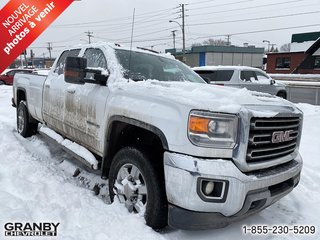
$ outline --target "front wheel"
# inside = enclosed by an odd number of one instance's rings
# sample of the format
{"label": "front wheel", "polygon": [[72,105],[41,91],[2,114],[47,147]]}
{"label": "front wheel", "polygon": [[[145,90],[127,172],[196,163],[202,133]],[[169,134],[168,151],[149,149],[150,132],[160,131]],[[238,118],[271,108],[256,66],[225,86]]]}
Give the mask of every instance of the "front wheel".
{"label": "front wheel", "polygon": [[5,85],[5,82],[1,80],[0,81],[0,85]]}
{"label": "front wheel", "polygon": [[127,147],[120,150],[115,156],[112,162],[109,174],[109,188],[111,200],[115,197],[131,212],[144,216],[147,225],[155,229],[161,229],[167,225],[167,204],[163,181],[162,181],[159,173],[145,153],[134,148]]}
{"label": "front wheel", "polygon": [[21,101],[19,104],[17,111],[17,129],[18,133],[24,137],[29,137],[33,135],[37,132],[38,123],[32,123],[30,122],[28,110],[25,101]]}

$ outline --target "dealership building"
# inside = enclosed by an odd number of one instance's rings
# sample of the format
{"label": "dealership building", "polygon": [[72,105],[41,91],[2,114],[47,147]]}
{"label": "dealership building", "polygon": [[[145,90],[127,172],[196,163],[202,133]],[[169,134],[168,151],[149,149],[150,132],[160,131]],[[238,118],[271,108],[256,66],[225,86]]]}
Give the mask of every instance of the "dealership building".
{"label": "dealership building", "polygon": [[[241,65],[261,68],[263,64],[264,48],[257,48],[254,46],[246,46],[242,47],[234,46],[217,46],[208,45],[204,46],[195,46],[190,49],[186,50],[185,57],[185,63],[191,67],[213,65],[230,65],[237,66]],[[174,49],[166,49],[166,52],[168,52],[175,56],[177,59],[182,60],[182,50]]]}

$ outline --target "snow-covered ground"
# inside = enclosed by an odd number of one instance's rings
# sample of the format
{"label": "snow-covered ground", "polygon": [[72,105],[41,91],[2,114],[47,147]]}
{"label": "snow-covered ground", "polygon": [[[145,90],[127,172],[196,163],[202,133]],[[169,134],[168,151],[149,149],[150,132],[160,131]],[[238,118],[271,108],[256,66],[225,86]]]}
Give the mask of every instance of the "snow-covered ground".
{"label": "snow-covered ground", "polygon": [[[119,203],[107,204],[108,200],[105,187],[101,189],[99,196],[94,195],[93,187],[96,183],[103,187],[104,182],[97,177],[82,170],[76,178],[72,176],[78,167],[71,162],[65,160],[71,157],[56,147],[45,142],[40,135],[34,136],[28,139],[24,139],[17,134],[16,129],[15,109],[11,105],[12,87],[0,85],[0,239],[5,239],[3,234],[5,222],[60,222],[58,229],[58,237],[49,239],[91,239],[95,240],[112,239],[217,239],[319,239],[320,223],[320,132],[320,106],[314,106],[306,104],[298,104],[298,107],[304,111],[305,115],[301,147],[301,153],[304,159],[304,166],[299,186],[290,194],[275,204],[256,215],[222,229],[202,231],[167,230],[161,233],[155,232],[144,224],[144,218],[129,213]],[[273,235],[259,236],[244,235],[242,231],[242,225],[270,225],[314,225],[317,229],[317,234],[313,236]],[[14,236],[6,239],[19,239]]]}
{"label": "snow-covered ground", "polygon": [[320,74],[282,74],[268,73],[268,75],[275,79],[292,80],[305,80],[303,81],[312,80],[318,80],[318,82],[320,78]]}

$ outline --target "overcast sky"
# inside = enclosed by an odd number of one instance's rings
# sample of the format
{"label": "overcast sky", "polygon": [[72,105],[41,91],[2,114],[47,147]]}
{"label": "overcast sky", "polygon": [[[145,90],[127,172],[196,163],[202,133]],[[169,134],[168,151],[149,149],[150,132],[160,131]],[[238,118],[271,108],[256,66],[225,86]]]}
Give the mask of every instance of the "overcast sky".
{"label": "overcast sky", "polygon": [[[93,32],[92,42],[102,41],[115,42],[130,45],[131,26],[133,11],[135,7],[134,46],[149,47],[153,46],[155,50],[162,51],[167,48],[173,48],[172,30],[176,30],[176,40],[177,48],[182,48],[182,34],[179,25],[175,23],[169,23],[169,19],[181,22],[178,5],[182,3],[186,3],[186,46],[190,47],[193,43],[201,42],[211,37],[215,39],[226,39],[226,35],[230,35],[231,44],[241,46],[245,43],[259,47],[267,47],[263,40],[268,40],[279,48],[282,44],[290,42],[292,33],[320,31],[320,0],[213,0],[209,1],[201,0],[197,1],[193,0],[118,0],[114,1],[100,0],[81,0],[73,3],[30,47],[36,52],[36,57],[48,56],[47,43],[51,41],[53,48],[53,56],[55,56],[66,46],[87,42],[88,38],[84,32],[88,31]],[[8,1],[0,0],[1,9]],[[274,31],[264,31],[279,28],[284,30]],[[307,27],[299,26],[316,25]],[[285,30],[282,28],[291,28]]]}

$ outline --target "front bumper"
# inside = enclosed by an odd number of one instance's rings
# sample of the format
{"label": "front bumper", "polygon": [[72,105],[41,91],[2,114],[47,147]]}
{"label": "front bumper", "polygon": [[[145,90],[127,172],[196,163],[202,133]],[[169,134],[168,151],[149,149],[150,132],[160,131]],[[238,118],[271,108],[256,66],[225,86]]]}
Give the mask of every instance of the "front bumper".
{"label": "front bumper", "polygon": [[[241,219],[261,210],[288,194],[298,183],[302,166],[302,160],[300,155],[288,163],[275,167],[269,169],[246,173],[241,172],[234,164],[231,160],[223,160],[201,159],[184,155],[166,152],[164,155],[164,166],[167,197],[169,204],[169,225],[176,228],[185,229],[197,229],[216,228],[223,227],[234,221]],[[222,201],[205,201],[199,192],[199,179],[210,179],[219,180],[227,182],[226,195]]]}

